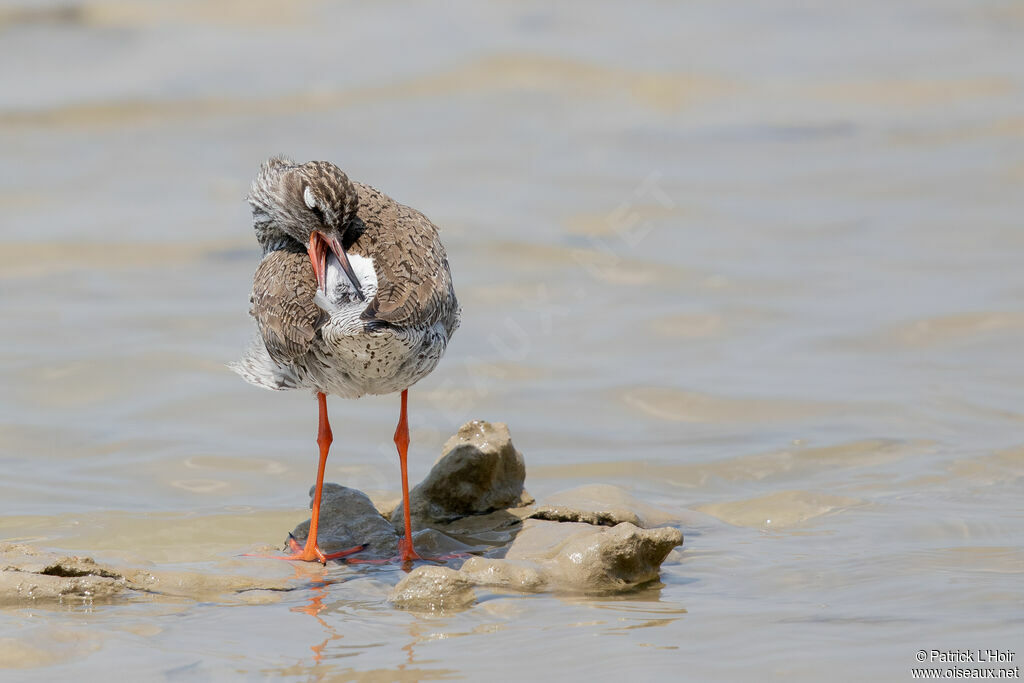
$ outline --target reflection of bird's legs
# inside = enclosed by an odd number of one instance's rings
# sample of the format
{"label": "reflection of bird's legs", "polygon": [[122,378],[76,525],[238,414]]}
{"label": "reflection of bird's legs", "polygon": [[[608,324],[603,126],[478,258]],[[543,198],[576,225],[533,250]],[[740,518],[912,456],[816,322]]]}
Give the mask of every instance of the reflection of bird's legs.
{"label": "reflection of bird's legs", "polygon": [[[333,640],[343,637],[318,614],[326,608],[323,601],[327,594],[327,588],[332,582],[321,580],[315,580],[312,590],[314,594],[307,605],[292,607],[291,611],[310,615],[314,617],[324,628],[330,634],[320,644],[310,646],[314,654],[313,658],[315,663],[321,662],[327,643]],[[296,577],[300,578],[300,574],[296,570]]]}

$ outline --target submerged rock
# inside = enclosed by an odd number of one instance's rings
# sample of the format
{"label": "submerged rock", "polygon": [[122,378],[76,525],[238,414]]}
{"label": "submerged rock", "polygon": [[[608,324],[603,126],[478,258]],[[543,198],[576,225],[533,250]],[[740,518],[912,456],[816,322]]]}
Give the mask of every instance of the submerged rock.
{"label": "submerged rock", "polygon": [[[522,455],[512,443],[506,424],[478,421],[465,423],[456,434],[448,440],[442,449],[442,454],[426,478],[410,492],[410,512],[414,525],[419,527],[448,522],[471,515],[485,514],[498,510],[529,505],[534,501],[524,489],[525,467]],[[403,505],[399,504],[390,517],[397,529],[403,525]]]}
{"label": "submerged rock", "polygon": [[719,502],[698,506],[698,510],[733,525],[764,529],[780,529],[799,525],[813,518],[865,503],[859,499],[799,490],[795,491],[780,491],[764,496],[749,499]]}
{"label": "submerged rock", "polygon": [[[394,528],[378,511],[369,497],[361,491],[332,483],[325,483],[323,487],[320,522],[317,541],[320,548],[326,553],[339,552],[365,543],[368,547],[358,554],[362,558],[383,558],[392,556],[396,554],[398,535]],[[300,544],[306,541],[309,531],[310,519],[298,525],[291,533]],[[312,499],[313,488],[309,491]]]}
{"label": "submerged rock", "polygon": [[[436,524],[435,528],[454,538],[476,550],[485,551],[506,546],[513,540],[521,528],[523,520],[529,518],[535,510],[531,506],[497,511],[483,515],[476,515],[462,518],[446,524]],[[420,534],[416,535],[418,545]]]}

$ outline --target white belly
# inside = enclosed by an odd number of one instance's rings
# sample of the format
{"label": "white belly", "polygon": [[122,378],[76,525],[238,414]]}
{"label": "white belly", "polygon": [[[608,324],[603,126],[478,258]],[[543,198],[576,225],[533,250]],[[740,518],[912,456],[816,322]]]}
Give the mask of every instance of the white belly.
{"label": "white belly", "polygon": [[347,397],[356,397],[366,394],[387,394],[397,392],[407,388],[430,373],[436,366],[447,345],[448,334],[441,323],[425,328],[397,328],[389,327],[368,331],[361,315],[377,291],[377,279],[371,258],[349,254],[349,260],[365,298],[360,300],[334,254],[328,254],[326,281],[327,296],[318,295],[318,303],[331,317],[320,329],[322,341],[296,370],[302,384],[329,393]]}

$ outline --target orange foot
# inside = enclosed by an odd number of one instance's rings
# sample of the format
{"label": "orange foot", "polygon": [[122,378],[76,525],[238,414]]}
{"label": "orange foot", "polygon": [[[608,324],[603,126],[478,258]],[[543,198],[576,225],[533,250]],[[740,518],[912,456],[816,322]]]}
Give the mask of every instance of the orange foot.
{"label": "orange foot", "polygon": [[289,533],[288,545],[292,553],[291,555],[281,556],[275,559],[297,560],[304,561],[318,561],[323,564],[330,560],[343,558],[363,550],[367,547],[367,544],[363,544],[341,551],[327,554],[323,553],[315,542],[311,542],[308,538],[305,546],[302,545]]}
{"label": "orange foot", "polygon": [[288,545],[293,554],[280,556],[271,556],[255,554],[247,554],[245,555],[273,559],[278,559],[300,561],[317,561],[325,565],[330,560],[343,558],[366,549],[369,545],[365,544],[334,553],[323,553],[317,545],[308,539],[304,546],[299,543],[293,535],[289,534]]}
{"label": "orange foot", "polygon": [[408,571],[411,567],[414,561],[419,561],[443,564],[450,560],[466,558],[470,555],[463,553],[455,553],[432,557],[423,557],[416,552],[411,542],[405,537],[401,537],[398,541],[398,554],[390,558],[374,559],[353,558],[345,562],[352,564],[370,564],[379,565],[399,563]]}
{"label": "orange foot", "polygon": [[424,560],[415,550],[411,538],[404,536],[399,539],[398,543],[399,555],[400,559],[403,564],[409,563],[415,560]]}

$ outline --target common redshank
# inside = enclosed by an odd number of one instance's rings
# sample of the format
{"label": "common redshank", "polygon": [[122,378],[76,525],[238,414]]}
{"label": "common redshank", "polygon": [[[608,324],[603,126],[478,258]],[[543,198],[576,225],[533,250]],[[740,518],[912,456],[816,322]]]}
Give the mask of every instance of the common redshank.
{"label": "common redshank", "polygon": [[327,394],[353,399],[366,394],[401,394],[400,415],[394,438],[399,454],[404,512],[404,537],[399,540],[399,559],[404,563],[420,558],[413,548],[407,468],[409,437],[407,406],[408,388],[435,369],[461,319],[453,286],[448,260],[436,226],[420,212],[399,203],[370,186],[352,181],[333,163],[318,161],[298,164],[283,156],[264,161],[248,196],[263,256],[254,277],[250,311],[260,333],[233,369],[251,384],[274,390],[310,388],[317,397],[319,412],[319,459],[309,533],[304,545],[291,538],[288,559],[324,562],[360,551],[361,547],[325,555],[316,544],[324,473],[332,436],[326,405]]}

